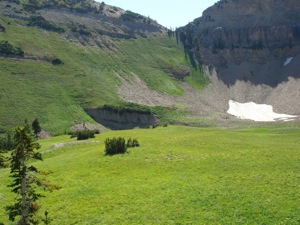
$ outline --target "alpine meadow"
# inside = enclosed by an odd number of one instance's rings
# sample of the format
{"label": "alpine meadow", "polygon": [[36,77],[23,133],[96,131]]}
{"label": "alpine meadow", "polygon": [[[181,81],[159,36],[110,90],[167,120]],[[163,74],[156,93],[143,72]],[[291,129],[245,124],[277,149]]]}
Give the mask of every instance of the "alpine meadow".
{"label": "alpine meadow", "polygon": [[[300,5],[298,0],[275,1],[271,0],[219,0],[186,26],[168,29],[152,18],[102,2],[86,0],[0,0],[0,225],[12,225],[51,224],[55,225],[142,224],[278,224],[293,225],[300,224],[300,69]],[[194,7],[202,3],[195,1]]]}

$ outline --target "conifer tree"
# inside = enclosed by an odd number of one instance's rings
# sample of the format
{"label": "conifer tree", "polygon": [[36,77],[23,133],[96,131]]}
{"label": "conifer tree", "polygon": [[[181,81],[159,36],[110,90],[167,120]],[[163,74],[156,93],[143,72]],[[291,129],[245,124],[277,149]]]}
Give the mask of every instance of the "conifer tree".
{"label": "conifer tree", "polygon": [[36,192],[36,187],[41,187],[48,190],[58,189],[57,186],[51,185],[48,182],[37,177],[37,175],[39,172],[37,168],[31,165],[31,166],[28,165],[28,161],[34,159],[38,160],[42,160],[41,154],[35,151],[40,148],[40,146],[33,138],[28,124],[26,122],[25,126],[21,126],[16,129],[14,137],[16,145],[15,149],[12,150],[10,162],[11,171],[9,176],[13,178],[13,182],[8,186],[12,188],[12,192],[16,193],[18,197],[14,204],[6,207],[9,215],[9,220],[14,221],[18,219],[17,224],[26,225],[39,223],[36,217],[36,213],[40,207],[37,203],[37,201],[42,195]]}
{"label": "conifer tree", "polygon": [[38,135],[41,131],[41,127],[39,123],[38,119],[35,119],[32,123],[33,132],[34,132],[36,138],[38,138]]}

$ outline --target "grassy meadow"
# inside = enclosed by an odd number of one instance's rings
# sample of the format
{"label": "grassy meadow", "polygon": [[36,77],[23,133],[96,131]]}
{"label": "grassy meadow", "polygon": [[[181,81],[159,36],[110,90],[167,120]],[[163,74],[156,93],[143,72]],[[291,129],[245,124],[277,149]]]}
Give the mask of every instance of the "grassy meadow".
{"label": "grassy meadow", "polygon": [[[124,131],[110,131],[97,135],[95,139],[78,142],[68,136],[60,136],[41,140],[42,152],[48,151],[44,156],[44,162],[33,162],[39,169],[51,172],[47,177],[53,183],[63,187],[58,191],[46,193],[46,197],[41,199],[42,207],[40,213],[42,219],[45,210],[49,211],[49,216],[52,220],[51,224],[88,224],[211,224],[300,224],[300,127],[278,127],[241,129],[228,129],[200,128],[177,126],[169,126],[152,129],[140,129]],[[104,156],[104,139],[121,136],[127,138],[137,138],[142,146],[135,148],[130,148],[128,153],[122,155]],[[14,196],[6,186],[10,183],[9,169],[0,169],[0,221],[10,225],[3,207],[12,202]]]}

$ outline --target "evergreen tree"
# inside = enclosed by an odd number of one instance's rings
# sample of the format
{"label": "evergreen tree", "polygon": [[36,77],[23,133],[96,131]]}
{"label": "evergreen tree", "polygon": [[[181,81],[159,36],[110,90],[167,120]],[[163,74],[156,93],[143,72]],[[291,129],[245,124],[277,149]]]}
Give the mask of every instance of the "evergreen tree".
{"label": "evergreen tree", "polygon": [[14,137],[16,145],[15,149],[12,150],[10,162],[11,173],[10,177],[13,177],[13,182],[8,186],[12,188],[12,192],[16,193],[18,197],[15,204],[6,207],[9,215],[9,220],[13,221],[17,218],[20,220],[16,223],[22,225],[37,224],[38,222],[36,217],[36,213],[40,207],[37,203],[38,199],[43,196],[35,191],[36,187],[41,187],[47,190],[59,189],[55,186],[51,185],[46,181],[41,179],[36,176],[39,172],[37,168],[28,165],[28,161],[32,159],[42,160],[41,154],[35,151],[40,148],[40,145],[34,141],[28,124],[26,122],[25,126],[21,126],[16,129]]}
{"label": "evergreen tree", "polygon": [[33,132],[34,132],[36,139],[38,136],[38,135],[41,131],[41,129],[38,119],[35,119],[32,123]]}

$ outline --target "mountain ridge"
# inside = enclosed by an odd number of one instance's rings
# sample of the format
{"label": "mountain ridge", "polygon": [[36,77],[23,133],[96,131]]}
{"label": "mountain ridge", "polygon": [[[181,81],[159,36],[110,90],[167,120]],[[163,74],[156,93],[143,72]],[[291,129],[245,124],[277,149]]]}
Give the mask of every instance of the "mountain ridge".
{"label": "mountain ridge", "polygon": [[[241,102],[253,101],[257,103],[271,104],[278,113],[300,115],[300,108],[297,100],[300,94],[297,67],[300,58],[296,53],[287,66],[283,66],[287,58],[283,57],[269,57],[271,51],[259,48],[237,47],[233,49],[221,45],[213,51],[211,40],[216,39],[216,43],[231,43],[226,32],[228,28],[219,29],[213,16],[216,5],[204,12],[205,16],[188,25],[173,32],[165,28],[150,18],[112,6],[99,3],[85,8],[76,1],[55,1],[57,5],[37,6],[30,4],[34,0],[14,1],[0,1],[0,40],[0,44],[7,53],[1,56],[0,65],[1,69],[0,74],[1,83],[0,102],[2,106],[0,113],[0,130],[12,129],[16,125],[22,123],[26,117],[29,121],[37,118],[45,129],[53,134],[65,133],[78,124],[96,123],[96,118],[105,118],[94,114],[102,112],[101,107],[108,105],[112,108],[124,108],[114,116],[119,121],[105,121],[114,125],[120,121],[139,127],[138,123],[130,121],[131,116],[126,114],[129,105],[130,111],[135,110],[137,114],[144,105],[153,116],[150,120],[164,124],[173,123],[200,126],[238,126],[243,123],[227,113],[229,100]],[[278,51],[297,52],[298,45]],[[247,0],[222,2],[222,4],[233,4]],[[25,54],[21,56],[15,55],[19,48]],[[201,27],[194,26],[198,20]],[[88,3],[95,3],[92,1],[82,1]],[[252,122],[245,121],[246,126]],[[92,111],[93,115],[86,113]],[[223,18],[221,22],[226,22]],[[260,60],[265,57],[265,61]]]}

